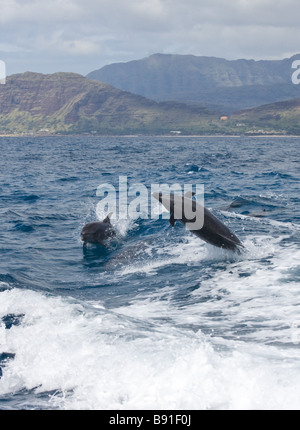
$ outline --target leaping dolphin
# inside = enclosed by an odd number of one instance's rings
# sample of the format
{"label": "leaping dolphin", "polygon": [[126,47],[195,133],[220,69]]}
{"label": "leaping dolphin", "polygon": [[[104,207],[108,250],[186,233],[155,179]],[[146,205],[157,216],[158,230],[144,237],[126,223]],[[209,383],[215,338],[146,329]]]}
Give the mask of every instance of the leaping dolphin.
{"label": "leaping dolphin", "polygon": [[88,224],[83,227],[81,234],[81,240],[84,242],[83,245],[86,245],[86,243],[99,244],[103,245],[107,239],[116,236],[116,232],[111,224],[110,219],[113,213],[111,213],[101,222],[93,222]]}
{"label": "leaping dolphin", "polygon": [[[243,245],[234,233],[212,214],[209,210],[202,206],[194,200],[191,200],[192,193],[187,193],[184,197],[173,194],[168,195],[154,192],[152,196],[160,202],[170,213],[170,222],[173,227],[178,219],[189,230],[201,239],[208,243],[217,247],[231,250],[239,252]],[[202,213],[202,219],[198,229],[193,228],[193,219],[187,217],[184,208],[190,207],[193,213],[196,214]]]}

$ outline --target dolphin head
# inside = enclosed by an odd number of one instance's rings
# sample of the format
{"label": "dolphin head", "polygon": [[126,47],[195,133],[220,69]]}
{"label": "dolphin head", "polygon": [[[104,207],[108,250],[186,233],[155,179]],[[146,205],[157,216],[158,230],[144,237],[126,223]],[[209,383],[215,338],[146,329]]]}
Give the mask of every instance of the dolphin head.
{"label": "dolphin head", "polygon": [[93,222],[85,225],[81,232],[81,240],[85,243],[103,244],[107,239],[116,235],[116,233],[112,226],[110,222],[110,218],[112,214],[110,214],[101,222]]}
{"label": "dolphin head", "polygon": [[81,238],[83,242],[88,243],[100,243],[104,241],[107,237],[107,228],[103,222],[94,222],[86,225],[83,229],[81,233]]}

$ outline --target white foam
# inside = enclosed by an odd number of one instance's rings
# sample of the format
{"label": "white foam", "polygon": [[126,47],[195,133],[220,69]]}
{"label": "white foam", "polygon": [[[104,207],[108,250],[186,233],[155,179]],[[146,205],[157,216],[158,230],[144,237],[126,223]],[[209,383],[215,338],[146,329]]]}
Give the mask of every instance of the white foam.
{"label": "white foam", "polygon": [[[23,389],[33,390],[37,392],[56,391],[49,399],[49,405],[72,409],[254,409],[280,409],[299,408],[300,361],[297,353],[292,349],[285,350],[255,343],[214,338],[201,332],[177,327],[172,323],[155,320],[148,309],[156,310],[157,317],[164,313],[178,319],[179,311],[167,300],[154,300],[117,309],[113,312],[107,310],[99,303],[77,303],[73,300],[47,296],[31,291],[13,289],[0,293],[0,317],[10,314],[25,314],[21,324],[7,330],[2,323],[0,331],[0,350],[16,354],[3,370],[3,376],[0,380],[0,395],[13,393]],[[232,285],[232,290],[237,287],[242,291],[241,285]],[[164,294],[172,291],[166,288]],[[257,288],[261,288],[261,280]]]}
{"label": "white foam", "polygon": [[10,285],[8,283],[0,281],[0,290],[2,289],[7,290],[5,289],[10,289]]}
{"label": "white foam", "polygon": [[234,254],[230,251],[216,248],[201,241],[196,237],[191,234],[187,234],[184,241],[171,243],[156,243],[151,245],[148,250],[148,253],[152,253],[156,255],[145,262],[144,260],[137,260],[122,268],[118,273],[119,276],[137,273],[144,273],[148,275],[156,275],[159,269],[167,266],[178,265],[190,265],[208,261],[222,261],[227,258],[233,259],[234,260],[239,258],[239,254]]}

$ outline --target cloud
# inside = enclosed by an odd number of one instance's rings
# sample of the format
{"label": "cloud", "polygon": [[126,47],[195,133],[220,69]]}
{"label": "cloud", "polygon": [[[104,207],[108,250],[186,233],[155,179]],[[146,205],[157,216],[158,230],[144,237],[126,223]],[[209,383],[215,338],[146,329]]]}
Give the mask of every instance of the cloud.
{"label": "cloud", "polygon": [[51,0],[47,1],[43,0],[0,0],[0,10],[1,8],[0,21],[1,24],[12,23],[16,24],[19,23],[26,24],[39,22],[39,23],[63,21],[64,22],[70,20],[79,18],[81,9],[77,4],[76,1],[70,0]]}
{"label": "cloud", "polygon": [[237,58],[282,58],[288,54],[297,52],[300,33],[298,18],[300,14],[300,4],[297,0],[226,0],[132,0],[38,0],[0,0],[0,21],[1,31],[0,58],[5,57],[15,71],[32,70],[50,72],[61,69],[86,73],[107,63],[141,58],[156,52],[219,56],[230,59]]}

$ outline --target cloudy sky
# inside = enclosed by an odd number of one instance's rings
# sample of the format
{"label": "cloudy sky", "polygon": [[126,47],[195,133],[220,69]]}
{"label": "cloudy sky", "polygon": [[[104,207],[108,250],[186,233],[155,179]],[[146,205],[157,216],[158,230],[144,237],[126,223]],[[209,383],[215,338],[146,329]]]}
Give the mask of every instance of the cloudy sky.
{"label": "cloudy sky", "polygon": [[143,58],[155,53],[171,53],[215,56],[230,59],[244,58],[263,59],[281,59],[300,52],[300,0],[57,0],[0,0],[0,60],[5,61],[8,75],[29,70],[37,72],[48,73],[59,71],[69,71],[86,74],[107,64]]}

